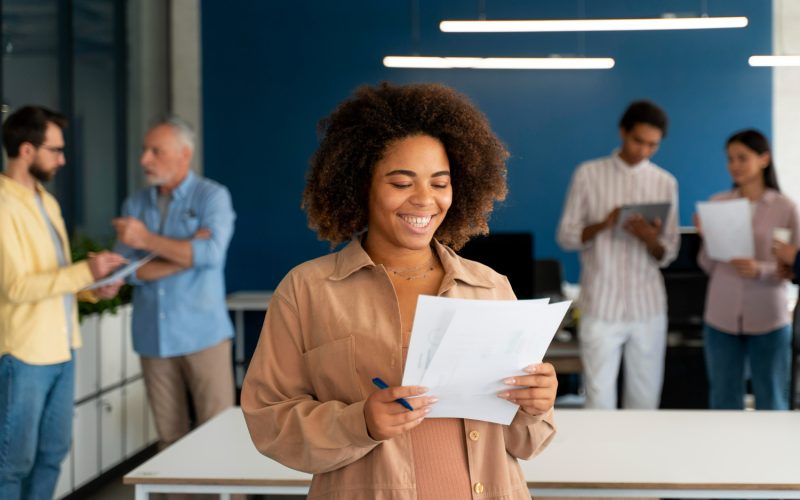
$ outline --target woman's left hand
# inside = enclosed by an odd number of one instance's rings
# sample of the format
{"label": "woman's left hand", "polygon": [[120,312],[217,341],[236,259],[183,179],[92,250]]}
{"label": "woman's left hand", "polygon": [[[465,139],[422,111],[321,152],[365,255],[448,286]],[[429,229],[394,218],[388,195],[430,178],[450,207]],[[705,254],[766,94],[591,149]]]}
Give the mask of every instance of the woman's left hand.
{"label": "woman's left hand", "polygon": [[759,273],[759,267],[758,263],[755,259],[747,258],[737,258],[730,260],[730,263],[741,277],[750,279],[758,277]]}
{"label": "woman's left hand", "polygon": [[535,365],[530,365],[523,370],[530,375],[524,375],[506,378],[504,382],[509,385],[523,387],[502,392],[498,396],[520,406],[526,413],[536,416],[544,414],[553,407],[556,395],[558,383],[554,366],[548,362]]}

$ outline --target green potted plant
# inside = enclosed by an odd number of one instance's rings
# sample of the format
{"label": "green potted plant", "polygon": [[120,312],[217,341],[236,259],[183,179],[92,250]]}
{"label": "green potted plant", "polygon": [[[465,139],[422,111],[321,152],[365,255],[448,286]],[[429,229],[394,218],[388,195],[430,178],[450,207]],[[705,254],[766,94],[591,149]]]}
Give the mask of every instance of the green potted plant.
{"label": "green potted plant", "polygon": [[[78,304],[79,318],[82,320],[86,316],[92,314],[100,314],[107,311],[115,315],[118,307],[122,305],[130,303],[132,299],[132,288],[128,283],[121,287],[117,296],[112,299],[101,300],[94,302],[79,299]],[[85,260],[89,254],[111,249],[113,245],[113,239],[109,239],[101,242],[84,235],[76,234],[71,243],[72,255],[73,262]]]}

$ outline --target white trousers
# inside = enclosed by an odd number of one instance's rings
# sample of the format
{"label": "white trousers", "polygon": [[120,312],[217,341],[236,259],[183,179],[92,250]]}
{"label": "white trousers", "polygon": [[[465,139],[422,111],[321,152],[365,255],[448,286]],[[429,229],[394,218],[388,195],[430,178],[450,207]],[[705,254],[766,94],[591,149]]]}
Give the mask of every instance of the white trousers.
{"label": "white trousers", "polygon": [[579,324],[579,337],[586,395],[586,408],[603,409],[617,409],[617,381],[621,359],[624,352],[623,407],[631,409],[657,409],[659,405],[663,380],[667,327],[667,318],[665,313],[650,319],[631,322],[605,321],[591,317],[582,317]]}

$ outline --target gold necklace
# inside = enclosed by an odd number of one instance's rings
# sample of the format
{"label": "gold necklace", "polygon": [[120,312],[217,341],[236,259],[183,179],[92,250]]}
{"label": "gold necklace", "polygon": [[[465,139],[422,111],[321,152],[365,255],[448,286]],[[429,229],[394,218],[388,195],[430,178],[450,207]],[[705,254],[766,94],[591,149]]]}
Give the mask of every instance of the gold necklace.
{"label": "gold necklace", "polygon": [[431,255],[430,259],[421,265],[410,268],[397,268],[385,266],[386,270],[398,277],[408,280],[422,279],[428,276],[428,274],[436,269],[436,256],[435,255]]}

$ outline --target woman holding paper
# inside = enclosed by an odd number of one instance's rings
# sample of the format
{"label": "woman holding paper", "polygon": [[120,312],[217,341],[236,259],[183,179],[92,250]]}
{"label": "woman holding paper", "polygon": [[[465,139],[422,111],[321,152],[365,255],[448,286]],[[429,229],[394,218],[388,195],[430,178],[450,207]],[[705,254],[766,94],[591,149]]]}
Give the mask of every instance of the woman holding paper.
{"label": "woman holding paper", "polygon": [[[284,278],[273,294],[259,342],[244,382],[241,403],[253,441],[262,453],[292,468],[314,473],[309,498],[387,499],[466,498],[485,493],[493,498],[530,499],[517,458],[529,459],[548,444],[555,433],[552,412],[557,383],[553,367],[547,363],[528,366],[524,374],[514,375],[520,367],[509,366],[508,389],[497,395],[520,405],[510,425],[462,419],[424,419],[436,399],[420,387],[400,387],[418,297],[422,295],[482,299],[514,299],[508,280],[483,265],[463,259],[455,253],[471,236],[488,233],[487,221],[495,201],[506,198],[506,151],[489,127],[486,118],[463,96],[441,85],[379,86],[361,88],[320,124],[322,143],[312,159],[302,200],[312,229],[334,245],[350,241],[338,252],[299,265]],[[389,386],[378,390],[373,384]]]}
{"label": "woman holding paper", "polygon": [[712,201],[747,199],[751,207],[754,255],[737,257],[726,261],[712,260],[704,245],[698,256],[699,264],[709,276],[704,319],[705,353],[710,393],[710,407],[716,409],[742,409],[745,392],[745,365],[749,363],[751,380],[757,409],[788,409],[788,391],[790,371],[790,321],[784,280],[772,253],[773,235],[788,233],[795,246],[800,236],[800,218],[795,204],[787,197],[780,193],[768,141],[764,135],[755,130],[745,130],[732,135],[727,142],[728,169],[734,184],[733,190],[713,196]]}

